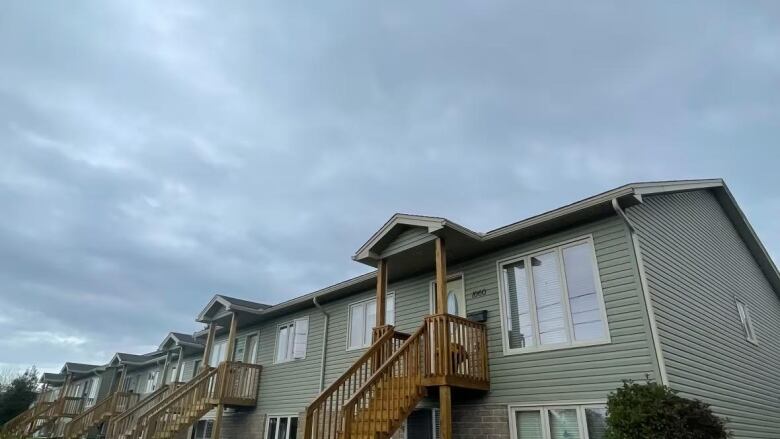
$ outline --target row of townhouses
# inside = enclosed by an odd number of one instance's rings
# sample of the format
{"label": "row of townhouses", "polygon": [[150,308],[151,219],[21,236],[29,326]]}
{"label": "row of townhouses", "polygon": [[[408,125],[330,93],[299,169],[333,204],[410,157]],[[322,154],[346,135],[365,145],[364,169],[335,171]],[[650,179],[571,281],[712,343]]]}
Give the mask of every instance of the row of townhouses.
{"label": "row of townhouses", "polygon": [[297,439],[437,438],[598,439],[604,437],[607,396],[626,380],[652,380],[666,384],[686,396],[709,402],[738,438],[780,438],[780,274],[722,180],[695,180],[629,184],[486,233],[477,233],[444,218],[396,214],[354,254],[353,259],[377,270],[273,306],[216,294],[196,318],[207,328],[195,334],[169,333],[156,351],[144,354],[117,353],[106,365],[66,363],[59,374],[44,373],[39,400],[4,429],[24,436],[115,439],[220,438]]}

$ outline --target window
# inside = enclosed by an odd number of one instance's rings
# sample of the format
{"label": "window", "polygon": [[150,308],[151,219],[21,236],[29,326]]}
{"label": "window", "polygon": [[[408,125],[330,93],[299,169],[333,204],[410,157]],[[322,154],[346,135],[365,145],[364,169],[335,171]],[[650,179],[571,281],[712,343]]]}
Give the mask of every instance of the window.
{"label": "window", "polygon": [[308,327],[309,323],[308,316],[286,324],[278,326],[276,349],[275,362],[280,363],[305,358],[307,345]]}
{"label": "window", "polygon": [[213,420],[199,420],[197,422],[192,430],[192,434],[191,439],[211,439],[213,431]]}
{"label": "window", "polygon": [[405,439],[440,439],[439,424],[439,413],[438,409],[433,409],[423,408],[414,410],[408,417],[405,422]]}
{"label": "window", "polygon": [[175,365],[172,365],[170,370],[169,375],[167,378],[167,383],[172,383],[176,381],[179,374],[178,373],[178,369],[179,365],[177,364],[173,364]]}
{"label": "window", "polygon": [[600,439],[605,438],[606,422],[606,407],[602,405],[587,406],[583,405],[518,408],[512,408],[512,422],[513,434],[516,439]]}
{"label": "window", "polygon": [[294,416],[269,416],[266,431],[266,439],[296,439],[298,426],[298,418]]}
{"label": "window", "polygon": [[126,379],[125,390],[128,392],[137,392],[138,382],[139,381],[137,376],[131,376]]}
{"label": "window", "polygon": [[[376,321],[376,299],[371,299],[349,305],[349,310],[348,349],[357,349],[370,346],[372,341],[372,331]],[[395,325],[395,297],[394,293],[387,293],[385,302],[386,306],[385,319],[387,325]]]}
{"label": "window", "polygon": [[254,364],[256,361],[257,356],[258,338],[258,334],[252,334],[247,337],[244,346],[244,354],[242,359],[239,359],[245,363]]}
{"label": "window", "polygon": [[209,360],[209,366],[214,367],[218,367],[219,363],[225,360],[226,354],[227,340],[221,340],[223,341],[213,343],[212,349]]}
{"label": "window", "polygon": [[91,381],[91,385],[90,389],[88,393],[88,397],[94,402],[96,400],[100,384],[100,377],[94,377]]}
{"label": "window", "polygon": [[603,300],[599,282],[592,241],[588,238],[536,252],[501,263],[500,268],[502,303],[502,320],[504,328],[504,343],[508,351],[522,351],[544,349],[608,341],[609,337]]}
{"label": "window", "polygon": [[752,321],[748,307],[744,303],[737,299],[736,303],[739,315],[740,321],[742,325],[745,335],[746,339],[752,343],[758,344],[758,340],[753,326]]}
{"label": "window", "polygon": [[147,377],[146,389],[146,393],[150,393],[156,390],[157,386],[157,382],[159,375],[159,370],[150,371]]}
{"label": "window", "polygon": [[190,379],[195,376],[199,373],[202,362],[202,360],[194,360],[193,364],[193,368],[192,372],[190,376]]}

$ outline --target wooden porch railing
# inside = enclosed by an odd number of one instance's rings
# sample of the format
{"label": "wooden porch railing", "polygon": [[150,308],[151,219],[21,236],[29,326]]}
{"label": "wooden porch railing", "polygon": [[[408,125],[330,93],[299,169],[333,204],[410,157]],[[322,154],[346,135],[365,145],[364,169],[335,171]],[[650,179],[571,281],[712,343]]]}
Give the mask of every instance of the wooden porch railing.
{"label": "wooden porch railing", "polygon": [[379,367],[388,359],[409,336],[395,331],[390,327],[375,328],[373,335],[375,342],[351,367],[317,397],[307,408],[306,414],[304,439],[336,439],[343,420],[342,406],[356,391],[362,387]]}
{"label": "wooden porch railing", "polygon": [[64,435],[66,439],[75,439],[86,433],[91,428],[111,417],[121,413],[128,409],[137,402],[140,394],[124,392],[115,392],[108,398],[91,407],[71,420],[66,426]]}
{"label": "wooden porch railing", "polygon": [[471,321],[461,317],[448,314],[426,316],[424,326],[429,342],[426,346],[426,351],[424,367],[424,384],[429,386],[442,385],[449,385],[486,390],[489,389],[489,378],[487,344],[487,336],[484,324]]}
{"label": "wooden porch railing", "polygon": [[[448,314],[441,314],[426,317],[421,327],[398,347],[393,346],[390,357],[383,357],[380,366],[352,385],[344,386],[340,379],[309,406],[306,419],[304,439],[338,439],[388,437],[397,429],[426,393],[426,387],[447,385],[475,389],[489,389],[489,380],[486,331],[483,324]],[[341,379],[346,379],[353,374],[355,368],[362,370],[366,369],[375,355],[369,350]],[[381,349],[387,342],[384,335],[372,348]]]}
{"label": "wooden porch railing", "polygon": [[133,436],[132,432],[140,416],[172,394],[174,390],[182,386],[184,384],[177,382],[162,386],[153,392],[147,395],[136,404],[123,412],[110,421],[107,431],[107,439],[126,439]]}
{"label": "wooden porch railing", "polygon": [[235,362],[222,362],[217,368],[207,369],[197,377],[153,408],[139,420],[139,424],[143,424],[141,438],[146,439],[157,439],[171,437],[182,429],[187,427],[218,404],[231,405],[255,405],[260,374],[262,367],[258,365]]}
{"label": "wooden porch railing", "polygon": [[59,413],[54,416],[69,417],[74,417],[80,414],[84,407],[85,402],[84,398],[80,397],[66,397],[61,400],[61,409]]}

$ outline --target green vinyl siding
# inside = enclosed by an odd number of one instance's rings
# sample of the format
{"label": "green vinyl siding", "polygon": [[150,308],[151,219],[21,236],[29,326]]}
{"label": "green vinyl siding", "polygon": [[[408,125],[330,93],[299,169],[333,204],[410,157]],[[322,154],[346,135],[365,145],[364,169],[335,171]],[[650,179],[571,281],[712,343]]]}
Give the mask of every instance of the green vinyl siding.
{"label": "green vinyl siding", "polygon": [[[643,379],[646,375],[657,379],[658,370],[649,333],[649,325],[627,227],[616,216],[529,242],[450,268],[450,272],[460,272],[464,274],[467,307],[468,312],[488,310],[487,324],[491,382],[491,389],[480,402],[495,404],[542,403],[562,401],[604,400],[609,392],[618,387],[623,379]],[[611,339],[608,344],[505,355],[503,349],[498,280],[498,261],[588,235],[592,235]],[[475,296],[470,293],[485,289],[488,294]]]}
{"label": "green vinyl siding", "polygon": [[[780,301],[715,197],[708,190],[646,197],[643,204],[628,209],[627,213],[636,226],[641,242],[642,255],[658,328],[667,373],[671,386],[685,395],[701,399],[712,404],[716,412],[729,418],[731,427],[739,438],[780,438],[780,381],[776,368],[780,361]],[[758,347],[746,340],[735,303],[737,297],[748,306],[759,341]]]}
{"label": "green vinyl siding", "polygon": [[431,235],[427,233],[427,229],[422,227],[412,227],[402,232],[382,250],[382,255],[391,255],[417,245],[431,239]]}
{"label": "green vinyl siding", "polygon": [[[649,332],[649,326],[627,228],[621,220],[612,217],[519,245],[450,267],[450,273],[463,273],[467,311],[487,310],[491,382],[491,392],[474,396],[472,402],[499,404],[589,400],[602,400],[625,379],[659,378]],[[539,248],[588,235],[593,237],[612,343],[600,345],[509,355],[503,355],[497,261]],[[260,329],[260,363],[263,367],[257,413],[301,413],[319,392],[320,367],[324,316],[313,306],[310,310],[264,322]],[[365,350],[347,350],[348,308],[351,303],[374,297],[374,289],[322,304],[330,316],[325,374],[326,387],[339,377]],[[396,330],[411,333],[421,325],[424,316],[430,313],[430,289],[433,276],[432,272],[392,283],[387,287],[396,297]],[[310,325],[306,359],[278,365],[273,364],[276,330],[276,325],[304,315],[309,315]],[[472,296],[471,292],[486,289],[486,295]]]}
{"label": "green vinyl siding", "polygon": [[[288,315],[266,322],[259,328],[260,332],[259,362],[263,367],[260,379],[258,409],[259,413],[297,413],[303,410],[310,400],[318,394],[319,390],[320,365],[324,316],[314,308],[305,311]],[[298,359],[278,364],[274,363],[277,330],[277,326],[308,315],[309,321],[306,355],[304,359]],[[250,329],[257,331],[256,327]],[[251,332],[249,327],[246,332]]]}

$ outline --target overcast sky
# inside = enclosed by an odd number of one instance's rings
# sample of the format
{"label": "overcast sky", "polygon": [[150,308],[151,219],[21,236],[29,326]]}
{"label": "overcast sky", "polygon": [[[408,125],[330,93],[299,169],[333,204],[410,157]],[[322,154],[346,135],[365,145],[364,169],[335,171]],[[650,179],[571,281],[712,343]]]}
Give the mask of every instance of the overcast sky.
{"label": "overcast sky", "polygon": [[780,145],[780,1],[625,2],[354,1],[280,2],[107,1],[51,2],[18,0],[5,2],[0,13],[0,337],[0,366],[58,368],[66,361],[106,363],[116,350],[139,353],[153,349],[170,330],[193,331],[195,316],[216,292],[272,304],[368,271],[349,257],[395,211],[443,216],[482,232],[634,180],[724,177],[775,260],[780,257]]}

